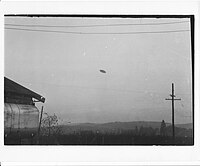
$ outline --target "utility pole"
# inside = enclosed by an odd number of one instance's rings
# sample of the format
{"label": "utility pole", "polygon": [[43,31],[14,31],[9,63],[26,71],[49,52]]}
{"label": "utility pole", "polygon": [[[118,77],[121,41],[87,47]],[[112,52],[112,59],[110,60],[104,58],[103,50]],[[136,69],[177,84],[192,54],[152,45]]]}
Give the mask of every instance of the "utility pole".
{"label": "utility pole", "polygon": [[40,134],[41,124],[43,112],[43,105],[42,107],[40,117],[38,131],[38,142],[37,142],[39,145],[40,138]]}
{"label": "utility pole", "polygon": [[182,100],[180,99],[175,99],[176,95],[175,97],[174,90],[174,85],[172,82],[172,94],[170,94],[171,98],[169,99],[164,99],[167,100],[171,100],[172,102],[172,129],[173,143],[175,143],[175,132],[174,119],[174,101],[178,100]]}

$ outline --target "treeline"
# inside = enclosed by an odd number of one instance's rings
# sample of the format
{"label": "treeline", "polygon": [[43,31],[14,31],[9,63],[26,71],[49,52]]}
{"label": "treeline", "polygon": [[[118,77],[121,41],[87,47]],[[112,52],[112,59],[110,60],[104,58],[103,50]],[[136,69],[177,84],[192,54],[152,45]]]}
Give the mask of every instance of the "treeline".
{"label": "treeline", "polygon": [[133,135],[132,133],[126,132],[128,133],[115,134],[108,133],[102,134],[104,133],[85,132],[82,132],[80,133],[73,134],[54,136],[49,137],[45,136],[41,137],[40,142],[40,144],[45,145],[53,144],[62,145],[192,145],[193,141],[192,137],[176,137],[175,141],[174,143],[171,136],[164,136],[156,135],[152,136],[148,135]]}
{"label": "treeline", "polygon": [[22,133],[18,134],[20,133],[11,133],[7,135],[4,137],[5,145],[9,145],[10,144],[15,145],[19,144],[34,145],[38,144],[43,145],[174,145],[172,144],[179,145],[192,145],[193,143],[193,138],[191,137],[186,137],[178,136],[177,134],[176,139],[174,144],[171,136],[157,134],[156,130],[151,128],[147,128],[141,127],[137,133],[137,129],[124,131],[126,130],[119,130],[113,133],[96,131],[97,132],[89,131],[82,131],[76,132],[69,134],[58,133],[56,134],[52,133],[51,135],[41,135],[38,143],[38,139],[37,134],[20,132]]}
{"label": "treeline", "polygon": [[[63,127],[61,127],[62,132],[67,135],[74,134],[85,134],[85,133],[89,134],[93,133],[110,134],[114,135],[125,134],[130,134],[136,136],[160,136],[158,135],[165,136],[172,136],[172,126],[162,127],[158,128],[146,127],[140,126],[142,127],[137,127],[137,126],[133,129],[111,128],[113,129],[96,128],[98,129],[93,128],[91,129],[77,128],[73,130],[69,130],[70,127],[69,126],[66,132],[66,126]],[[177,136],[184,137],[192,137],[192,129],[187,129],[183,128],[175,127],[175,131]]]}
{"label": "treeline", "polygon": [[[73,130],[69,130],[69,126],[59,126],[57,123],[57,119],[56,115],[43,119],[43,123],[40,134],[37,133],[37,129],[25,130],[19,129],[21,130],[4,130],[4,145],[17,145],[21,144],[30,145],[38,145],[36,144],[45,145],[193,145],[193,136],[192,129],[178,128],[177,126],[175,129],[175,134],[176,136],[175,143],[172,139],[172,126],[166,126],[164,119],[161,123],[160,128],[145,127],[141,126],[140,127],[134,126],[136,127],[132,129],[112,128],[97,128],[85,129],[77,128]],[[68,130],[66,133],[66,129]]]}

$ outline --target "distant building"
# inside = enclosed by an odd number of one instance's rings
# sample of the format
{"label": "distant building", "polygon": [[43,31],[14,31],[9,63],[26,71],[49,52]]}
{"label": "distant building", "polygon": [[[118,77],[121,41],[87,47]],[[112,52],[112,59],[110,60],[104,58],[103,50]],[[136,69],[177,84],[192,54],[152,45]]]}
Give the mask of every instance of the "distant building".
{"label": "distant building", "polygon": [[45,102],[45,98],[38,94],[32,91],[13,81],[5,77],[4,78],[4,132],[5,136],[6,136],[14,132],[15,133],[17,132],[28,131],[32,130],[37,131],[37,130],[39,123],[39,111],[37,107],[35,106],[35,102],[40,102],[44,103]]}

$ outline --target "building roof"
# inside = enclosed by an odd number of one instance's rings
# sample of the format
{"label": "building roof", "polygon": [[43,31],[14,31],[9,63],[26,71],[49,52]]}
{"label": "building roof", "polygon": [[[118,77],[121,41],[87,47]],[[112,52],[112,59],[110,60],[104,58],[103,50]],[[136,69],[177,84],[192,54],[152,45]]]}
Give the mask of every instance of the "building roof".
{"label": "building roof", "polygon": [[37,99],[39,101],[44,103],[45,102],[45,98],[38,94],[15,82],[5,77],[4,78],[4,92],[7,93],[12,93],[20,95],[22,95]]}

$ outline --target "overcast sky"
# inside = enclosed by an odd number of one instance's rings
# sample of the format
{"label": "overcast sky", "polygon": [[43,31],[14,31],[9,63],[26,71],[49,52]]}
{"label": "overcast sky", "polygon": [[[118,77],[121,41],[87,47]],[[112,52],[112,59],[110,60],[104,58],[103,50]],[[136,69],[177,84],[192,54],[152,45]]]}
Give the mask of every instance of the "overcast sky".
{"label": "overcast sky", "polygon": [[[171,102],[164,99],[170,97],[172,81],[175,85],[175,95],[182,100],[175,102],[175,123],[187,123],[191,122],[191,60],[190,31],[173,32],[179,30],[190,30],[190,25],[189,18],[162,18],[158,19],[154,18],[85,18],[87,17],[75,18],[47,18],[5,17],[5,27],[10,29],[5,29],[5,76],[38,93],[46,98],[44,105],[44,111],[50,114],[56,113],[63,121],[69,121],[74,123],[83,122],[96,122],[100,123],[104,122],[121,121],[162,121],[171,122]],[[146,33],[132,34],[129,32],[154,32],[162,31],[162,33]],[[60,31],[69,32],[81,32],[86,34],[60,33]],[[38,25],[53,26],[69,26],[67,27],[38,27]],[[107,25],[105,26],[100,26],[80,27],[88,25]],[[101,68],[107,73],[100,73]],[[32,25],[30,26],[17,26],[15,25]],[[40,110],[42,105],[37,105]],[[44,30],[42,31],[33,31],[31,30]],[[129,34],[119,34],[124,32]],[[110,33],[108,34],[98,34],[100,33]],[[98,33],[96,34],[87,34],[88,33]]]}

